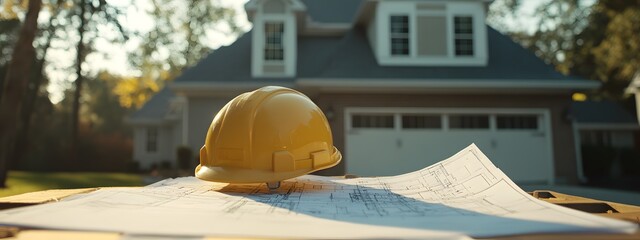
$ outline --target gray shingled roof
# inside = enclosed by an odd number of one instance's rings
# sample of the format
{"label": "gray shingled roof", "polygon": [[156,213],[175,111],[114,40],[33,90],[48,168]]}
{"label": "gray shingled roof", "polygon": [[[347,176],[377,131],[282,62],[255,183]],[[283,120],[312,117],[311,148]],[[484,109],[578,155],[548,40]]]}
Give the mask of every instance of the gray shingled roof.
{"label": "gray shingled roof", "polygon": [[[264,78],[256,79],[251,76],[251,30],[240,37],[232,44],[228,46],[222,47],[210,54],[194,66],[184,71],[185,72],[174,81],[178,82],[239,82],[268,81],[272,79]],[[298,39],[298,54],[297,77],[310,77],[319,75],[323,67],[327,65],[329,59],[334,55],[333,53],[343,37],[310,37],[300,36]],[[277,78],[277,80],[294,82],[294,78]]]}
{"label": "gray shingled roof", "polygon": [[585,101],[581,102],[572,102],[571,109],[573,116],[578,123],[587,124],[637,124],[637,120],[631,113],[620,106],[620,105],[610,101]]}
{"label": "gray shingled roof", "polygon": [[[446,79],[523,81],[536,80],[548,81],[573,80],[578,78],[566,76],[559,73],[551,66],[546,64],[532,53],[491,27],[487,27],[489,45],[488,50],[489,60],[487,66],[382,66],[378,65],[368,42],[365,31],[360,27],[355,27],[342,37],[320,37],[298,36],[298,47],[297,78],[344,78],[368,80],[375,79],[394,79],[439,80]],[[216,50],[176,79],[176,82],[240,82],[265,81],[264,77],[258,79],[251,77],[251,32],[247,32],[231,45]],[[286,79],[278,78],[285,81],[294,81],[290,78]]]}
{"label": "gray shingled roof", "polygon": [[365,33],[363,29],[355,29],[348,33],[335,51],[335,55],[331,57],[330,64],[316,77],[329,78],[354,78],[366,80],[371,79],[401,78],[406,79],[478,79],[505,80],[564,80],[570,78],[555,71],[553,67],[546,64],[532,53],[491,27],[487,27],[489,45],[488,50],[489,59],[487,66],[381,66],[377,64]]}
{"label": "gray shingled roof", "polygon": [[307,13],[313,21],[327,23],[352,23],[355,16],[363,0],[301,0],[306,7]]}
{"label": "gray shingled roof", "polygon": [[170,99],[175,95],[169,88],[165,87],[157,93],[150,98],[142,107],[131,115],[130,115],[129,119],[133,121],[140,120],[144,120],[159,121],[163,120],[169,109]]}

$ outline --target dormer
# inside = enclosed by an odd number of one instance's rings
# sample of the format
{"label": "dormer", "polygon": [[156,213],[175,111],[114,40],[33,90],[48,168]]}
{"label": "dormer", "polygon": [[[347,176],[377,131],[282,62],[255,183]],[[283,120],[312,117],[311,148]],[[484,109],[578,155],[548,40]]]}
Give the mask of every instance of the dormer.
{"label": "dormer", "polygon": [[367,30],[368,38],[379,64],[390,66],[483,66],[487,64],[487,36],[485,22],[487,1],[434,1],[425,0],[419,1],[383,1],[378,2],[373,17],[368,21]]}
{"label": "dormer", "polygon": [[252,77],[293,77],[296,73],[296,50],[297,46],[296,39],[297,34],[296,19],[296,13],[304,10],[304,5],[297,0],[251,0],[245,6],[249,20],[253,22],[252,39]]}

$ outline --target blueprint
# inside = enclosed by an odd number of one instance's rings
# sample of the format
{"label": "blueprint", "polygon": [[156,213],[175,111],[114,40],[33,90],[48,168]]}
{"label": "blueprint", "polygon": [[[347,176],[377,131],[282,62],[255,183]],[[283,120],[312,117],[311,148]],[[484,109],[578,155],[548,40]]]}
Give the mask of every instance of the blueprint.
{"label": "blueprint", "polygon": [[408,238],[465,239],[472,237],[491,237],[517,234],[571,232],[602,232],[633,233],[639,227],[633,223],[610,219],[572,210],[538,200],[523,191],[503,173],[473,144],[450,158],[420,170],[402,175],[385,177],[344,179],[309,175],[285,181],[279,189],[271,191],[263,184],[229,184],[206,182],[193,177],[168,179],[143,188],[106,189],[74,197],[60,202],[0,211],[0,224],[55,229],[104,231],[112,231],[135,235],[257,237],[284,238]]}

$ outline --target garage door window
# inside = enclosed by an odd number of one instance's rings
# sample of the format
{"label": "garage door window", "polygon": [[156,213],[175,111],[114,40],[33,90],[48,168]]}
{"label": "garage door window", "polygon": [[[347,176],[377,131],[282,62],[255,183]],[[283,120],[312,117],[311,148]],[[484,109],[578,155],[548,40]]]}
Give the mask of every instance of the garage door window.
{"label": "garage door window", "polygon": [[440,115],[402,115],[402,128],[405,129],[441,129],[442,125],[441,119]]}
{"label": "garage door window", "polygon": [[530,130],[538,130],[538,116],[534,115],[498,115],[496,119],[497,123],[497,129]]}
{"label": "garage door window", "polygon": [[449,118],[449,127],[452,129],[489,129],[489,115],[450,115]]}
{"label": "garage door window", "polygon": [[352,128],[386,128],[390,129],[394,128],[394,115],[352,115]]}

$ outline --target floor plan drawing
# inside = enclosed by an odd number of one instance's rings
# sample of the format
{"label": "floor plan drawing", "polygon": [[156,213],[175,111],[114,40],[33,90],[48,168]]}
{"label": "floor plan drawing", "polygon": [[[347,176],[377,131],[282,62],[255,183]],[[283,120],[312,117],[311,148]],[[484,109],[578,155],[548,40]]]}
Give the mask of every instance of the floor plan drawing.
{"label": "floor plan drawing", "polygon": [[320,237],[325,238],[365,238],[369,237],[465,239],[470,237],[486,237],[517,234],[563,232],[634,232],[638,227],[631,223],[599,217],[564,208],[535,199],[523,191],[495,166],[475,145],[471,145],[450,158],[415,172],[389,177],[342,179],[334,177],[306,176],[284,181],[279,189],[271,191],[263,184],[229,184],[205,182],[192,177],[165,180],[143,188],[101,190],[61,202],[0,212],[0,224],[41,227],[60,229],[115,231],[133,234],[181,234],[187,236],[232,236],[298,238]]}

